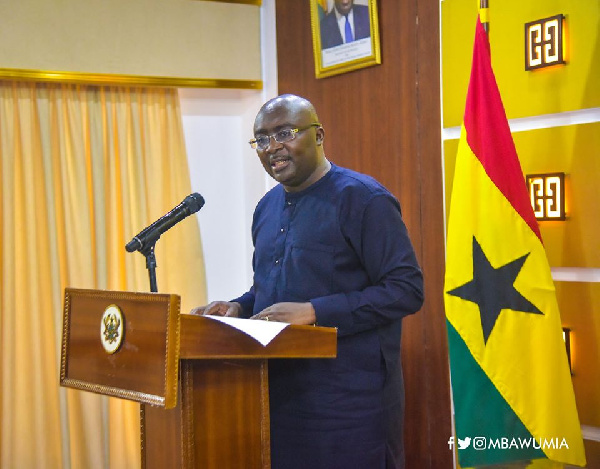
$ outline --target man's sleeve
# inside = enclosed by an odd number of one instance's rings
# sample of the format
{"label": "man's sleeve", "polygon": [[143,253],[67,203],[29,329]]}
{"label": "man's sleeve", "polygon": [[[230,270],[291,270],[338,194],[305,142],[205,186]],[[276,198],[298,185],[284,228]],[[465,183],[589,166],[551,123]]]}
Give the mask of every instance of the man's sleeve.
{"label": "man's sleeve", "polygon": [[366,205],[357,227],[349,232],[348,239],[354,250],[358,254],[371,282],[370,286],[362,290],[330,295],[311,300],[317,319],[317,324],[322,326],[337,327],[340,336],[353,334],[381,326],[418,311],[423,304],[423,278],[398,205],[394,198],[388,195],[376,195]]}
{"label": "man's sleeve", "polygon": [[250,290],[239,297],[229,301],[236,302],[240,304],[242,308],[242,313],[241,318],[248,318],[253,315],[254,301],[255,303],[254,286]]}

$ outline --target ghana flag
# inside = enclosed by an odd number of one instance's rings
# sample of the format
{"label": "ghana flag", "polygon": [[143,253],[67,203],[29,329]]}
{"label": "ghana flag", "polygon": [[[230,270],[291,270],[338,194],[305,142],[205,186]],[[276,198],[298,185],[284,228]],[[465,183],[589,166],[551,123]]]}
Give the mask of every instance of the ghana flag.
{"label": "ghana flag", "polygon": [[445,300],[454,409],[459,462],[464,467],[536,460],[536,466],[555,461],[585,466],[584,450],[553,282],[540,234],[529,200],[522,172],[492,69],[487,35],[478,19],[475,38],[472,67],[464,118],[456,161],[448,226]]}

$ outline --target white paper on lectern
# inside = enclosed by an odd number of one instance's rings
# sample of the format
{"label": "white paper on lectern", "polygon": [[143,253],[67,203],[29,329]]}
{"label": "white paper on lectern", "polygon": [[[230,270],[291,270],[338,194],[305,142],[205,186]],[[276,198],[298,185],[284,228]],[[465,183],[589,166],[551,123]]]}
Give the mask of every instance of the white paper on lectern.
{"label": "white paper on lectern", "polygon": [[254,320],[220,316],[206,315],[204,317],[219,321],[232,327],[248,335],[260,343],[264,346],[268,345],[279,333],[289,325],[288,323],[274,321]]}

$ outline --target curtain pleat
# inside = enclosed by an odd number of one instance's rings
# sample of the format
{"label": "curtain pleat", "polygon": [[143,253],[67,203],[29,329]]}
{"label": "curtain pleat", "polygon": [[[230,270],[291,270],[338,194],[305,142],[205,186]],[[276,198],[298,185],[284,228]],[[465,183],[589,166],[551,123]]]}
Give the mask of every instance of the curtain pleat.
{"label": "curtain pleat", "polygon": [[[133,235],[178,204],[191,192],[177,90],[0,82],[0,273],[1,405],[0,456],[3,468],[125,468],[140,467],[139,406],[134,403],[59,387],[59,381],[64,287],[122,290],[149,291],[149,283],[143,255],[126,253],[124,247]],[[206,301],[203,259],[198,224],[192,217],[163,235],[156,246],[158,291],[180,294],[183,312]]]}

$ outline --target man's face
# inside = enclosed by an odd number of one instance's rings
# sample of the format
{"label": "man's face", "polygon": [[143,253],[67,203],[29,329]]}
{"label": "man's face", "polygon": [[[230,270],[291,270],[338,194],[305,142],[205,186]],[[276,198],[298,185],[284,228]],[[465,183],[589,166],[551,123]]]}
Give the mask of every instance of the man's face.
{"label": "man's face", "polygon": [[[322,128],[311,127],[295,134],[295,139],[280,144],[271,138],[269,147],[265,150],[257,149],[257,153],[264,168],[270,176],[283,185],[286,190],[291,192],[305,189],[316,181],[316,172],[323,158],[320,152],[320,145],[323,135]],[[260,112],[255,121],[254,130],[255,136],[264,135],[271,135],[283,129],[303,128],[313,123],[312,117],[309,113],[302,110],[294,112],[282,105],[280,105]]]}
{"label": "man's face", "polygon": [[342,15],[346,15],[349,13],[352,8],[353,4],[353,0],[335,0],[335,7],[340,14]]}

